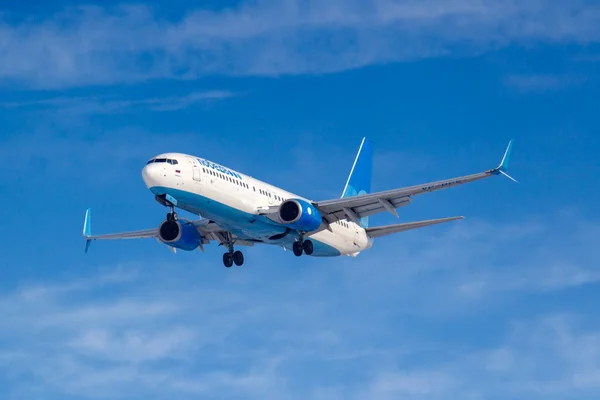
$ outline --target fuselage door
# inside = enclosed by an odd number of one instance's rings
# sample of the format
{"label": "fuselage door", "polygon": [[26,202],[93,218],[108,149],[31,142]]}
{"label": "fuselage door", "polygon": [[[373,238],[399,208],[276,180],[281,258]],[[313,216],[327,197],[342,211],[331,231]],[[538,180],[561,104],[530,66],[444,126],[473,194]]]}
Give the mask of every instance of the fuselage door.
{"label": "fuselage door", "polygon": [[360,241],[361,235],[360,237],[361,230],[362,230],[360,225],[353,224],[354,235],[354,244],[360,248]]}
{"label": "fuselage door", "polygon": [[268,196],[268,202],[270,205],[274,204],[275,198],[274,199],[274,194],[269,190],[267,190]]}
{"label": "fuselage door", "polygon": [[201,181],[201,172],[200,167],[198,162],[195,158],[189,157],[188,158],[192,168],[192,174],[193,180],[197,181]]}

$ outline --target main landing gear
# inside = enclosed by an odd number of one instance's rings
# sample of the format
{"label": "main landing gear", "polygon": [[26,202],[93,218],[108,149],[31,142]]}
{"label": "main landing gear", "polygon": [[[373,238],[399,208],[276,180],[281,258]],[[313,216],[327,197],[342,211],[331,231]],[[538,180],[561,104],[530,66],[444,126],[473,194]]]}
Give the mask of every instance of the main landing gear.
{"label": "main landing gear", "polygon": [[223,243],[228,246],[228,251],[223,256],[223,263],[226,268],[231,268],[235,262],[235,266],[242,266],[244,262],[244,257],[242,252],[238,250],[239,251],[234,251],[233,242],[232,238],[230,234],[226,234],[227,243]]}
{"label": "main landing gear", "polygon": [[300,240],[293,243],[293,251],[294,255],[298,257],[302,255],[303,253],[309,256],[313,254],[314,250],[314,248],[313,244],[311,240],[303,240],[303,238],[300,239]]}
{"label": "main landing gear", "polygon": [[224,266],[228,268],[232,267],[235,262],[235,266],[239,266],[243,265],[244,259],[243,253],[242,252],[238,250],[239,251],[230,251],[226,253],[224,253],[223,258],[223,262]]}

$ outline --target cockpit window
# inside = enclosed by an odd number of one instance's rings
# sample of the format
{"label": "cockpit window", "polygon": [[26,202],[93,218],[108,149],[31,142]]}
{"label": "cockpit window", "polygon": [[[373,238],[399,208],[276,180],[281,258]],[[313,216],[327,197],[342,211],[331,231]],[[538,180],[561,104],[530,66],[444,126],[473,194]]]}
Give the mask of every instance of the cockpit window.
{"label": "cockpit window", "polygon": [[147,162],[147,164],[154,163],[168,163],[172,165],[176,165],[179,164],[177,160],[173,159],[159,158],[155,158],[157,159],[152,159]]}

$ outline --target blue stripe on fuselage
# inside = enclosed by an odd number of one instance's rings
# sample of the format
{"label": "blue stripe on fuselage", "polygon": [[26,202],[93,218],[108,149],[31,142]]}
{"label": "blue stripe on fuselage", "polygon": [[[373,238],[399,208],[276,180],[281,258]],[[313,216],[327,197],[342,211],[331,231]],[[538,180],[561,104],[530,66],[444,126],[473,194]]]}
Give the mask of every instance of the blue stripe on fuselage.
{"label": "blue stripe on fuselage", "polygon": [[[176,189],[157,186],[149,189],[156,195],[168,194],[177,200],[177,208],[185,210],[216,222],[222,227],[229,230],[241,239],[259,239],[264,240],[274,235],[285,233],[286,228],[277,224],[266,217],[248,213],[201,195]],[[337,249],[324,243],[312,239],[314,247],[313,256],[328,257],[341,255]],[[297,237],[293,232],[280,240],[267,242],[271,244],[282,245],[291,251],[293,243]]]}

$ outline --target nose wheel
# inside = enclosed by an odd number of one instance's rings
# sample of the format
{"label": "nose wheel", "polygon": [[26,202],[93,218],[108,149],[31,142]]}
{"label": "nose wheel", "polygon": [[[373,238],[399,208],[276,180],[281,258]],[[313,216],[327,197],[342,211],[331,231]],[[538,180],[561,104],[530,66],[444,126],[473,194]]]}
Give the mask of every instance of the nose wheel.
{"label": "nose wheel", "polygon": [[174,213],[169,213],[166,215],[166,219],[169,221],[176,221],[178,220],[178,216],[177,213],[176,213],[172,212]]}

